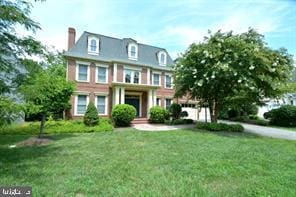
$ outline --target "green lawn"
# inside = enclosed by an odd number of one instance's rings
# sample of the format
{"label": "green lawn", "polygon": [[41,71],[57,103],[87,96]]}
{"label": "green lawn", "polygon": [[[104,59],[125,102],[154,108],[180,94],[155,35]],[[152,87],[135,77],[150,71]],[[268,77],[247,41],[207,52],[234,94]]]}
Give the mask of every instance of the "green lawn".
{"label": "green lawn", "polygon": [[54,141],[49,145],[38,147],[8,148],[9,145],[25,139],[30,136],[14,136],[4,135],[0,136],[0,185],[25,185],[32,186],[34,196],[94,196],[98,195],[113,196],[256,196],[296,196],[296,142],[259,137],[242,133],[215,133],[186,130],[182,130],[166,132],[142,132],[129,130],[125,131],[77,134],[62,134],[53,136]]}

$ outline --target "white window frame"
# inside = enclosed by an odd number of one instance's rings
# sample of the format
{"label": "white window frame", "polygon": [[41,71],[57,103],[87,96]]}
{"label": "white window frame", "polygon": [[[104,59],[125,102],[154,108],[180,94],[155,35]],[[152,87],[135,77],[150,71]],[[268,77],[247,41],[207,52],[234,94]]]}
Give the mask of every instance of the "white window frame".
{"label": "white window frame", "polygon": [[[166,66],[167,64],[167,53],[165,51],[162,51],[158,52],[158,61],[160,66]],[[161,62],[161,56],[164,55],[164,62]]]}
{"label": "white window frame", "polygon": [[[94,36],[88,36],[88,54],[93,55],[98,55],[99,53],[100,44],[99,40],[100,42],[99,38],[98,38]],[[91,40],[95,40],[96,42],[96,47],[97,45],[96,51],[92,51],[91,48]]]}
{"label": "white window frame", "polygon": [[77,116],[84,116],[84,114],[78,114],[77,110],[78,98],[79,95],[83,95],[86,96],[86,109],[89,103],[89,93],[87,92],[78,92],[75,94],[74,105],[74,115]]}
{"label": "white window frame", "polygon": [[173,98],[169,97],[165,97],[167,98],[164,98],[164,109],[167,109],[166,105],[167,107],[167,101],[165,100],[170,99],[171,101],[171,106],[173,103]]}
{"label": "white window frame", "polygon": [[[95,75],[96,75],[95,79],[96,83],[107,84],[109,79],[108,77],[109,73],[109,65],[100,64],[96,64],[96,71]],[[106,68],[106,81],[104,82],[99,82],[98,77],[98,71],[99,67],[104,68]]]}
{"label": "white window frame", "polygon": [[97,97],[100,96],[104,96],[105,98],[105,113],[103,114],[98,113],[98,115],[108,115],[108,104],[109,100],[108,93],[95,93],[95,105],[97,109],[97,104],[98,100]]}
{"label": "white window frame", "polygon": [[158,74],[159,76],[159,85],[158,83],[157,86],[161,86],[161,75],[162,77],[161,72],[157,72],[153,71],[152,74],[152,85],[155,85],[157,84],[154,84],[154,74]]}
{"label": "white window frame", "polygon": [[[124,83],[130,84],[142,84],[141,82],[141,78],[142,72],[141,74],[141,69],[136,69],[132,68],[124,67],[124,76],[123,74],[124,80],[123,78]],[[131,81],[132,82],[128,83],[125,81],[126,70],[131,70]],[[134,83],[134,74],[135,72],[139,72],[139,83]]]}
{"label": "white window frame", "polygon": [[[138,58],[138,45],[135,43],[130,43],[128,46],[128,59],[133,60],[137,60]],[[134,46],[136,51],[135,50],[136,54],[135,52],[135,57],[131,55],[131,50],[132,46]]]}
{"label": "white window frame", "polygon": [[[173,78],[171,73],[165,73],[164,78],[164,87],[167,89],[173,89]],[[166,84],[166,76],[170,76],[171,78],[171,87],[167,87]]]}
{"label": "white window frame", "polygon": [[[161,97],[156,97],[156,106],[160,106],[161,108],[161,102],[162,104],[161,100],[162,102]],[[157,105],[157,99],[159,99],[159,105]]]}
{"label": "white window frame", "polygon": [[[81,82],[89,82],[90,80],[90,62],[88,62],[76,61],[76,81]],[[87,67],[87,80],[79,80],[79,64],[86,65]]]}

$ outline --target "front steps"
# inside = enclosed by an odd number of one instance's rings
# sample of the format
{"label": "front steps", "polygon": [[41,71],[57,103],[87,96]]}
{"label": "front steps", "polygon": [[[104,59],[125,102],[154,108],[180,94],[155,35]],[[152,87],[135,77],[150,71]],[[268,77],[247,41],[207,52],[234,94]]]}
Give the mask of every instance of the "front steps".
{"label": "front steps", "polygon": [[145,124],[149,123],[147,118],[136,118],[130,123],[133,124]]}

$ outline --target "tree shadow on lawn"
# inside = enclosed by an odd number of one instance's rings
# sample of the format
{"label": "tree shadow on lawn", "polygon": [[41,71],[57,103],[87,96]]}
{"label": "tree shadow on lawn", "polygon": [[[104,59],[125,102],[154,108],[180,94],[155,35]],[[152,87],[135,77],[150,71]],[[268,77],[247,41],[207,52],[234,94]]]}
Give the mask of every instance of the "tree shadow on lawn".
{"label": "tree shadow on lawn", "polygon": [[[71,137],[75,137],[75,134],[60,134],[51,136],[50,134],[52,140],[49,144],[45,145],[37,146],[26,146],[10,148],[9,145],[10,144],[20,143],[22,141],[32,137],[32,135],[12,136],[14,135],[8,136],[0,136],[2,138],[6,138],[8,139],[4,146],[2,143],[0,146],[0,180],[5,180],[6,177],[13,177],[13,180],[20,180],[25,178],[30,177],[30,179],[35,178],[40,178],[42,171],[34,170],[29,170],[29,169],[41,167],[47,164],[49,159],[51,156],[59,153],[61,148],[60,146],[54,146],[55,141],[60,140]],[[44,159],[37,159],[41,157],[44,157]],[[13,140],[13,138],[14,137],[17,139]]]}

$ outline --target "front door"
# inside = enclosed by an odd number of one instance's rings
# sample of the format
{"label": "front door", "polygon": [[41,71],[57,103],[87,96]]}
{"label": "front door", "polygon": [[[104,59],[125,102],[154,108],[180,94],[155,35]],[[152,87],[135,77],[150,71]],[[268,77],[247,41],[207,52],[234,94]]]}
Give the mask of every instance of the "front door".
{"label": "front door", "polygon": [[135,116],[140,117],[140,96],[129,95],[125,95],[125,104],[127,104],[131,105],[135,107],[137,111],[137,115]]}

